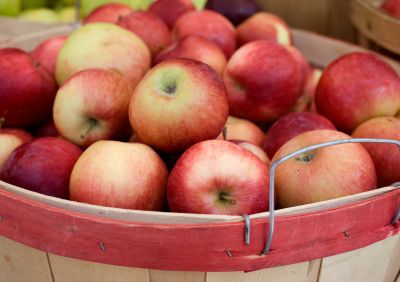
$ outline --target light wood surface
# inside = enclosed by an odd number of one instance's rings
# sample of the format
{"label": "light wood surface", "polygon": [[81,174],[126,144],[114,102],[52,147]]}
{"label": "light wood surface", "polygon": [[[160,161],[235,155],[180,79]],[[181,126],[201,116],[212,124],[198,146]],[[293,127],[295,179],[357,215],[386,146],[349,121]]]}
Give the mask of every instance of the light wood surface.
{"label": "light wood surface", "polygon": [[[21,282],[25,281],[36,282],[48,282],[53,281],[52,276],[48,262],[47,253],[22,245],[4,237],[0,236],[0,282]],[[23,230],[18,231],[23,233]]]}
{"label": "light wood surface", "polygon": [[397,273],[400,268],[399,259],[400,249],[400,235],[397,235],[376,243],[364,248],[331,257],[324,258],[322,262],[319,279],[319,282],[329,282],[344,281],[355,282],[375,282],[379,281],[386,282],[391,282],[395,280]]}
{"label": "light wood surface", "polygon": [[207,282],[273,282],[277,281],[282,282],[313,282],[318,280],[318,275],[320,264],[320,260],[315,260],[309,262],[299,263],[291,265],[266,269],[258,271],[250,272],[246,273],[242,272],[229,272],[231,273],[211,272],[207,273]]}
{"label": "light wood surface", "polygon": [[132,268],[102,264],[84,261],[50,254],[49,259],[52,271],[57,282],[117,282],[121,281],[128,282],[150,282],[147,269]]}

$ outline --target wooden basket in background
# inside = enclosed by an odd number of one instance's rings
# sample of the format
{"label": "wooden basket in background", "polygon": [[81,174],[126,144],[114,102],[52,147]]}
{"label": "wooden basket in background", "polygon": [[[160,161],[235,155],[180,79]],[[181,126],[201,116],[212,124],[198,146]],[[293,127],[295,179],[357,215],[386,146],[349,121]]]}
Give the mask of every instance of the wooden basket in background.
{"label": "wooden basket in background", "polygon": [[374,48],[374,42],[378,47],[382,47],[400,56],[400,20],[388,14],[380,8],[382,0],[352,0],[351,19],[358,32],[359,44],[367,48]]}

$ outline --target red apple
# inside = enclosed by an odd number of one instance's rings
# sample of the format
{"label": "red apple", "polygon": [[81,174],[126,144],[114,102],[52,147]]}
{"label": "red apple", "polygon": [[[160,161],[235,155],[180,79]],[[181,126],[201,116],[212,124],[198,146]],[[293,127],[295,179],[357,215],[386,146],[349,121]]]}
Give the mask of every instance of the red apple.
{"label": "red apple", "polygon": [[186,58],[196,60],[205,63],[211,67],[220,74],[222,75],[224,70],[227,63],[226,57],[220,48],[214,43],[208,40],[198,36],[193,36],[189,35],[177,40],[165,49],[160,52],[156,55],[154,59],[154,63],[156,64],[167,59],[180,58]]}
{"label": "red apple", "polygon": [[398,0],[386,0],[382,2],[381,8],[391,15],[395,17],[400,18],[400,1]]}
{"label": "red apple", "polygon": [[[258,146],[262,146],[265,136],[264,132],[255,124],[245,119],[237,118],[238,117],[229,116],[227,121],[225,125],[226,131],[226,140],[237,140],[246,141],[254,144]],[[223,132],[218,137],[218,139],[223,139]]]}
{"label": "red apple", "polygon": [[352,132],[358,125],[367,120],[374,117],[385,116],[394,116],[400,108],[400,78],[393,68],[376,55],[372,53],[362,52],[356,52],[342,56],[331,63],[324,71],[320,79],[315,95],[315,99],[317,111],[332,121],[339,130],[346,132]]}
{"label": "red apple", "polygon": [[270,161],[267,155],[262,148],[252,143],[246,141],[238,140],[228,140],[231,142],[251,152],[264,162],[269,165]]}
{"label": "red apple", "polygon": [[241,117],[258,122],[269,122],[274,120],[286,113],[293,107],[301,93],[303,82],[303,78],[300,74],[298,61],[287,48],[279,44],[265,40],[257,40],[249,43],[238,49],[228,62],[227,66],[224,73],[224,81],[228,92],[231,114],[236,116]]}
{"label": "red apple", "polygon": [[309,64],[308,62],[300,50],[293,46],[289,45],[284,45],[284,46],[292,55],[296,61],[298,66],[298,71],[302,81],[304,87],[305,84],[308,76],[309,68]]}
{"label": "red apple", "polygon": [[53,114],[54,122],[58,132],[64,137],[79,146],[86,147],[99,140],[106,139],[111,139],[119,136],[126,132],[129,127],[128,112],[129,101],[133,92],[127,81],[124,80],[121,75],[113,71],[104,69],[86,69],[75,74],[61,86],[58,92],[54,103]]}
{"label": "red apple", "polygon": [[107,23],[90,23],[83,26],[76,30],[69,36],[59,54],[56,65],[56,74],[57,82],[61,85],[71,76],[78,71],[90,68],[107,68],[119,72],[130,84],[133,88],[140,81],[149,68],[151,63],[151,57],[149,49],[146,45],[138,36],[127,30],[113,24]]}
{"label": "red apple", "polygon": [[188,35],[196,35],[202,37],[211,41],[218,45],[222,50],[228,59],[236,50],[236,32],[234,27],[227,18],[211,10],[204,10],[202,11],[192,11],[185,14],[178,19],[173,29],[172,33],[175,38],[181,38]]}
{"label": "red apple", "polygon": [[167,25],[163,21],[153,14],[149,12],[143,11],[135,11],[125,16],[120,18],[117,22],[118,25],[134,33],[142,39],[148,46],[150,51],[153,56],[170,44],[171,40],[171,35]]}
{"label": "red apple", "polygon": [[315,101],[314,96],[315,98],[315,92],[320,78],[322,74],[322,70],[309,66],[308,69],[306,78],[302,93],[298,100],[297,101],[293,109],[293,111],[307,111],[316,112]]}
{"label": "red apple", "polygon": [[223,15],[229,19],[235,26],[242,22],[249,17],[260,10],[259,5],[258,7],[257,1],[253,0],[208,0],[206,4],[206,9],[213,10]]}
{"label": "red apple", "polygon": [[55,137],[59,136],[59,134],[52,118],[50,119],[49,119],[44,123],[42,124],[32,132],[35,137],[40,137],[51,136]]}
{"label": "red apple", "polygon": [[55,76],[55,71],[56,61],[59,53],[64,43],[68,36],[57,36],[44,41],[39,45],[35,48],[31,55],[33,59],[41,64],[50,72],[53,77]]}
{"label": "red apple", "polygon": [[156,15],[166,23],[169,28],[172,28],[179,17],[188,12],[195,10],[195,8],[190,0],[157,0],[152,3],[148,9],[148,11]]}
{"label": "red apple", "polygon": [[116,23],[119,19],[119,18],[124,16],[127,15],[132,12],[132,10],[128,5],[120,3],[109,3],[98,7],[94,10],[87,16],[84,18],[83,22],[84,24],[96,22],[101,22]]}
{"label": "red apple", "polygon": [[0,173],[1,180],[26,189],[51,196],[68,199],[68,190],[70,174],[74,165],[81,153],[81,149],[75,145],[63,139],[55,137],[44,137],[36,139],[29,143],[26,143],[16,148],[4,164],[3,168]]}
{"label": "red apple", "polygon": [[223,128],[228,116],[228,104],[226,92],[222,79],[214,70],[204,63],[188,59],[170,59],[160,63],[148,72],[135,89],[129,105],[129,117],[133,130],[143,142],[165,152],[171,153],[183,151],[193,144],[204,140],[216,138]]}
{"label": "red apple", "polygon": [[235,215],[252,214],[267,211],[269,207],[268,196],[268,186],[269,182],[268,165],[262,161],[252,153],[230,142],[221,140],[208,140],[194,145],[184,152],[175,165],[168,180],[167,189],[167,198],[170,209],[174,212]]}
{"label": "red apple", "polygon": [[36,62],[25,52],[21,50],[12,48],[2,48],[0,52],[0,119],[5,127],[21,127],[37,125],[42,122],[51,115],[51,110],[57,89],[56,83],[51,75],[40,63]]}
{"label": "red apple", "polygon": [[[375,143],[363,143],[363,145],[371,156],[374,162],[377,173],[378,183],[379,187],[387,186],[400,181],[400,153],[399,148],[395,145]],[[393,117],[378,117],[366,121],[357,127],[351,137],[358,138],[378,138],[400,140],[400,119]]]}
{"label": "red apple", "polygon": [[[284,208],[342,197],[367,191],[377,187],[376,173],[373,162],[369,154],[361,144],[357,143],[350,143],[321,148],[301,154],[279,165],[276,170],[275,177],[275,187],[277,203],[280,208]],[[333,130],[313,130],[301,134],[295,137],[286,143],[280,148],[271,161],[271,163],[295,151],[312,145],[335,140],[350,139],[351,137],[344,133]]]}
{"label": "red apple", "polygon": [[8,158],[15,149],[21,145],[28,142],[32,141],[33,138],[31,134],[24,130],[15,128],[0,128],[0,172],[3,166],[3,165]]}
{"label": "red apple", "polygon": [[237,39],[239,45],[243,45],[249,42],[262,39],[282,44],[291,44],[291,35],[289,27],[285,21],[281,18],[276,15],[270,13],[264,12],[258,12],[250,17],[242,23],[237,27]]}
{"label": "red apple", "polygon": [[329,120],[322,116],[316,113],[308,112],[295,112],[284,115],[275,122],[273,124],[268,131],[263,145],[262,147],[266,152],[269,158],[272,158],[281,146],[296,136],[307,131],[315,130],[320,129],[327,129],[336,130],[335,126]]}
{"label": "red apple", "polygon": [[127,143],[115,141],[99,141],[87,148],[76,163],[71,174],[70,187],[70,194],[71,200],[98,205],[122,208],[142,210],[162,210],[165,202],[166,186],[168,176],[168,172],[161,158],[147,145],[136,143]]}

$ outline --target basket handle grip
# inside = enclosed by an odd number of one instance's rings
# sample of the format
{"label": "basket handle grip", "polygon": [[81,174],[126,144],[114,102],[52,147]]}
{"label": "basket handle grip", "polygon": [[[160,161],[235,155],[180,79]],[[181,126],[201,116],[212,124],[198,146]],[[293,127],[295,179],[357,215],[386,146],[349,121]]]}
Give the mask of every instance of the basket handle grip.
{"label": "basket handle grip", "polygon": [[[265,247],[263,251],[262,255],[266,255],[269,253],[273,237],[274,232],[275,218],[275,204],[274,199],[275,193],[274,189],[275,175],[275,171],[278,165],[294,157],[307,152],[320,148],[343,144],[354,143],[381,143],[392,144],[396,145],[400,148],[400,141],[391,139],[360,138],[350,138],[352,139],[347,139],[331,141],[318,144],[306,147],[293,152],[273,162],[269,170],[269,175],[270,179],[269,186],[269,229]],[[392,221],[392,224],[396,224],[400,218],[400,206],[397,211],[395,216]]]}

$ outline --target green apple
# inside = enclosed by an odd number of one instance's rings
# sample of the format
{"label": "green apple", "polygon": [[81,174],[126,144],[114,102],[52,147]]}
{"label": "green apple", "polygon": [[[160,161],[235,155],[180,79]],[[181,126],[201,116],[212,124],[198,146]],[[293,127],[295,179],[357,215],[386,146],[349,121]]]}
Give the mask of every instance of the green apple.
{"label": "green apple", "polygon": [[62,8],[59,10],[57,12],[60,19],[60,21],[65,22],[74,22],[75,20],[75,7],[73,6],[68,6],[70,7],[66,7]]}
{"label": "green apple", "polygon": [[[22,9],[28,9],[39,8],[46,7],[49,3],[49,1],[47,0],[22,0]],[[1,3],[1,0],[0,1]]]}
{"label": "green apple", "polygon": [[19,14],[18,18],[21,19],[29,21],[52,23],[53,23],[61,21],[57,13],[50,9],[46,8],[39,8],[37,9],[29,9],[24,11],[20,14]]}
{"label": "green apple", "polygon": [[21,4],[20,0],[0,0],[0,15],[9,16],[15,16],[19,13],[21,8]]}
{"label": "green apple", "polygon": [[98,7],[105,4],[112,3],[120,3],[130,5],[131,0],[81,0],[80,7],[81,11],[81,15],[83,18],[87,16],[92,11]]}
{"label": "green apple", "polygon": [[137,10],[147,10],[148,8],[154,0],[130,0],[129,3],[130,1],[129,5],[130,5],[132,9]]}
{"label": "green apple", "polygon": [[194,5],[197,10],[203,10],[207,2],[207,0],[192,0],[193,5]]}

